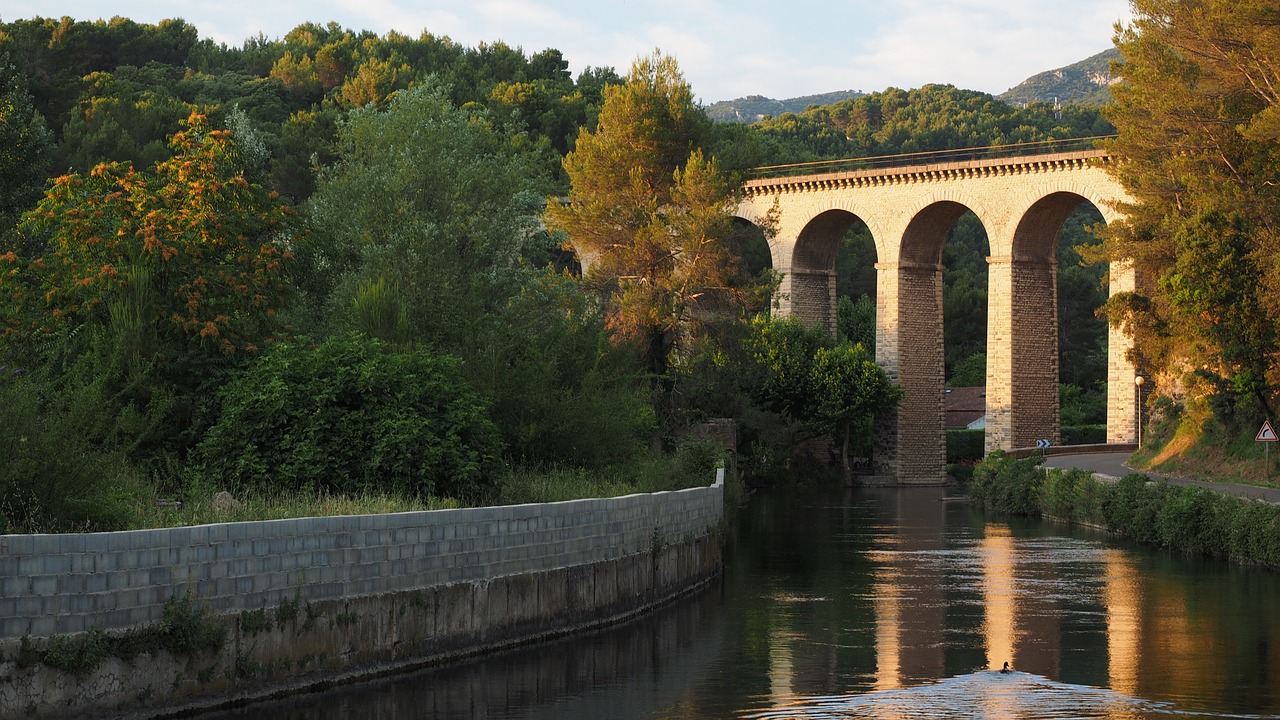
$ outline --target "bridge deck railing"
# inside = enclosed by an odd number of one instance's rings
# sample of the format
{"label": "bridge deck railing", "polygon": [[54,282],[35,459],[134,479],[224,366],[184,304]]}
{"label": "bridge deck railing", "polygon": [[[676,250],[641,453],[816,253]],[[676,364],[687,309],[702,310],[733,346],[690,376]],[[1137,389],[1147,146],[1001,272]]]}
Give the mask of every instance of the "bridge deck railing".
{"label": "bridge deck railing", "polygon": [[1097,149],[1100,141],[1115,137],[1115,135],[1045,141],[892,155],[851,158],[757,167],[746,171],[747,179],[767,179],[793,176],[922,165],[1085,151]]}

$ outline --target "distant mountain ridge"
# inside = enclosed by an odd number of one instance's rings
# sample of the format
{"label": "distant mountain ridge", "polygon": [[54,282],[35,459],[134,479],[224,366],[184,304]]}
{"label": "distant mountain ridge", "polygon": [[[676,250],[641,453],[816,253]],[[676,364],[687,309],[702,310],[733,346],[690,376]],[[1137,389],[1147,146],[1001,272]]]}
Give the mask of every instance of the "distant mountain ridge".
{"label": "distant mountain ridge", "polygon": [[[1100,106],[1110,101],[1110,86],[1119,80],[1110,73],[1110,62],[1121,58],[1118,50],[1112,48],[1065,67],[1036,74],[995,98],[1012,105],[1022,105],[1040,102]],[[786,112],[799,113],[812,105],[829,105],[866,95],[862,91],[846,90],[779,100],[757,95],[716,102],[704,108],[713,121],[753,124],[766,117],[776,117]]]}
{"label": "distant mountain ridge", "polygon": [[1112,48],[1081,61],[1058,69],[1040,73],[1029,78],[1020,84],[995,97],[1009,104],[1018,105],[1040,102],[1086,105],[1104,105],[1111,100],[1110,86],[1119,81],[1110,71],[1111,60],[1120,60],[1119,50]]}
{"label": "distant mountain ridge", "polygon": [[711,119],[718,122],[736,122],[752,124],[768,116],[775,117],[787,112],[798,113],[813,105],[820,106],[834,104],[844,100],[859,97],[866,94],[860,91],[846,90],[814,95],[810,95],[778,100],[758,95],[754,95],[727,101],[719,101],[706,107],[706,112]]}

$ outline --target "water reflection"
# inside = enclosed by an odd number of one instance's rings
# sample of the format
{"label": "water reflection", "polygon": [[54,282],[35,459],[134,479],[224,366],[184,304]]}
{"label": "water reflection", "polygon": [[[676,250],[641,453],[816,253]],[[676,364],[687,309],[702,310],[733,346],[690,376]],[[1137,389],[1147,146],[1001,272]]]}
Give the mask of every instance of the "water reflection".
{"label": "water reflection", "polygon": [[985,538],[980,542],[978,550],[982,567],[982,586],[986,614],[984,625],[987,663],[990,668],[1001,667],[1012,660],[1016,668],[1017,660],[1014,650],[1015,624],[1015,543],[1006,526],[987,524]]}
{"label": "water reflection", "polygon": [[1112,548],[1104,551],[1104,580],[1105,588],[1104,603],[1106,608],[1108,649],[1108,675],[1110,687],[1118,692],[1132,695],[1138,693],[1138,675],[1141,638],[1140,615],[1140,579],[1137,575],[1134,562],[1119,550]]}
{"label": "water reflection", "polygon": [[[1274,717],[1280,707],[1280,615],[1274,612],[1280,585],[1276,574],[1177,557],[1123,545],[1102,534],[1040,524],[994,522],[938,489],[849,491],[819,496],[772,494],[753,501],[719,586],[624,627],[435,670],[242,711],[226,717],[277,718],[581,718],[660,719],[760,717],[991,718],[1109,718]],[[1008,660],[1017,672],[1002,675],[996,670]]]}

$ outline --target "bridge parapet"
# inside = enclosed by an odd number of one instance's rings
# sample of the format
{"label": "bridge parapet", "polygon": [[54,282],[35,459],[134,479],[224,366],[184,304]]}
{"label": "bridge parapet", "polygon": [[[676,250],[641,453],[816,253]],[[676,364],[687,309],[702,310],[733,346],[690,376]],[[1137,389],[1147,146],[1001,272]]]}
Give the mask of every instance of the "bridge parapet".
{"label": "bridge parapet", "polygon": [[1048,155],[1071,155],[1083,153],[1106,155],[1097,145],[1116,136],[1095,136],[1093,137],[991,146],[950,150],[827,160],[757,167],[748,171],[749,181],[776,178],[862,171],[877,171],[895,168],[921,166],[965,164],[974,162],[999,164],[1010,159],[1019,160]]}
{"label": "bridge parapet", "polygon": [[929,182],[951,182],[1001,176],[1020,175],[1077,170],[1108,162],[1110,158],[1108,151],[1093,149],[1036,156],[984,159],[845,170],[829,169],[751,179],[744,183],[743,189],[747,198],[783,193],[826,191]]}

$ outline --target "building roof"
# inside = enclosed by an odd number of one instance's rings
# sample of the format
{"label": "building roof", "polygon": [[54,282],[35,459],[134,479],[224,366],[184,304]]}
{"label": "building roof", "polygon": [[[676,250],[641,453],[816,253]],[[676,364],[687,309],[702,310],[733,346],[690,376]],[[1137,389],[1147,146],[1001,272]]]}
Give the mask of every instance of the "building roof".
{"label": "building roof", "polygon": [[986,396],[985,387],[946,387],[945,392],[945,428],[950,429],[962,429],[967,428],[975,421],[984,418],[986,411]]}

